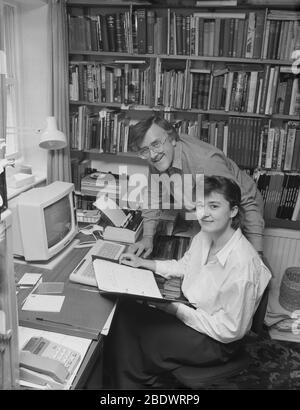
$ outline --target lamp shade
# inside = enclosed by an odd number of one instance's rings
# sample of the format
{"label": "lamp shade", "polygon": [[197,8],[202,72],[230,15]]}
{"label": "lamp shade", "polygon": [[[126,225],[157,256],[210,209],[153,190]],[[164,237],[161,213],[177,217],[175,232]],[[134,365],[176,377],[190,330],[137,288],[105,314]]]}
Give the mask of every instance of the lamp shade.
{"label": "lamp shade", "polygon": [[42,148],[50,150],[55,150],[64,148],[67,146],[67,142],[65,134],[57,129],[57,125],[55,117],[47,117],[47,125],[46,130],[42,133],[39,145]]}

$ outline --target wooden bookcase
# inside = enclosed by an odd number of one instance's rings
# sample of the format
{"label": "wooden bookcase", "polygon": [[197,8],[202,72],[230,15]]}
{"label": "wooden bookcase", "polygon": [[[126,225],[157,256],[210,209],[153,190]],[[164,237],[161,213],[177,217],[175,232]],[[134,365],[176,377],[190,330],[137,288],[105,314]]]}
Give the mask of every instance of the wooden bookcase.
{"label": "wooden bookcase", "polygon": [[[278,4],[267,7],[260,4],[247,4],[244,0],[238,8],[198,8],[193,1],[144,2],[69,0],[67,4],[69,28],[69,63],[71,144],[74,156],[88,157],[112,154],[130,157],[128,141],[131,123],[154,112],[158,112],[175,125],[179,132],[189,132],[220,148],[241,167],[256,175],[265,199],[267,226],[300,229],[300,220],[291,220],[300,185],[300,105],[299,78],[292,56],[293,51],[300,48],[300,13],[293,4]],[[280,205],[285,207],[280,216],[277,209]]]}

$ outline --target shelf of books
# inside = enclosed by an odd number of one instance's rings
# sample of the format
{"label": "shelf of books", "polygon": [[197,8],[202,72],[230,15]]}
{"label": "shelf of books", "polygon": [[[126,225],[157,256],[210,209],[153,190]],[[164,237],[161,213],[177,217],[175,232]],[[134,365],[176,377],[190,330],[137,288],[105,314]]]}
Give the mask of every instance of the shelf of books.
{"label": "shelf of books", "polygon": [[68,5],[69,43],[69,77],[71,149],[89,154],[101,154],[130,155],[130,128],[144,112],[157,112],[173,123],[177,130],[197,137],[216,146],[255,178],[265,200],[265,217],[268,225],[298,229],[300,225],[299,203],[300,199],[300,82],[295,50],[300,50],[300,12],[293,10],[282,10],[265,8],[201,9],[194,7],[171,7],[146,3],[111,3],[87,4],[83,2]]}

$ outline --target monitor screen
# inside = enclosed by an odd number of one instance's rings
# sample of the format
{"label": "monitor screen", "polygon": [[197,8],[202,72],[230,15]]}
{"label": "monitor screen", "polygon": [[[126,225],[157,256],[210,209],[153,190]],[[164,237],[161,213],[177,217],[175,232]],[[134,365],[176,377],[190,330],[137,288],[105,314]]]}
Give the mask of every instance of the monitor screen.
{"label": "monitor screen", "polygon": [[58,243],[65,238],[70,231],[72,227],[71,209],[69,202],[69,196],[67,195],[56,202],[44,208],[45,223],[47,239],[48,249],[54,246]]}

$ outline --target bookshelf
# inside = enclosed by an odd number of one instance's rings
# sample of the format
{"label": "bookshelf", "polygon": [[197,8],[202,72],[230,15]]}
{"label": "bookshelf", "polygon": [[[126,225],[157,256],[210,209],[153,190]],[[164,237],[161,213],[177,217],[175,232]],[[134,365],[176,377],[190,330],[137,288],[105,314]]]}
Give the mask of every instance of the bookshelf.
{"label": "bookshelf", "polygon": [[[300,227],[300,216],[292,215],[291,209],[296,203],[300,188],[300,80],[292,51],[300,49],[300,13],[295,2],[264,5],[260,2],[241,1],[238,7],[199,8],[191,1],[144,2],[71,0],[67,4],[69,27],[69,68],[71,147],[75,156],[85,158],[106,155],[117,155],[130,159],[130,126],[148,113],[157,112],[173,123],[179,132],[189,133],[218,147],[230,158],[256,178],[259,188],[263,190],[266,207],[269,211],[265,216],[267,226],[296,229]],[[276,214],[276,207],[287,205],[289,213]]]}

